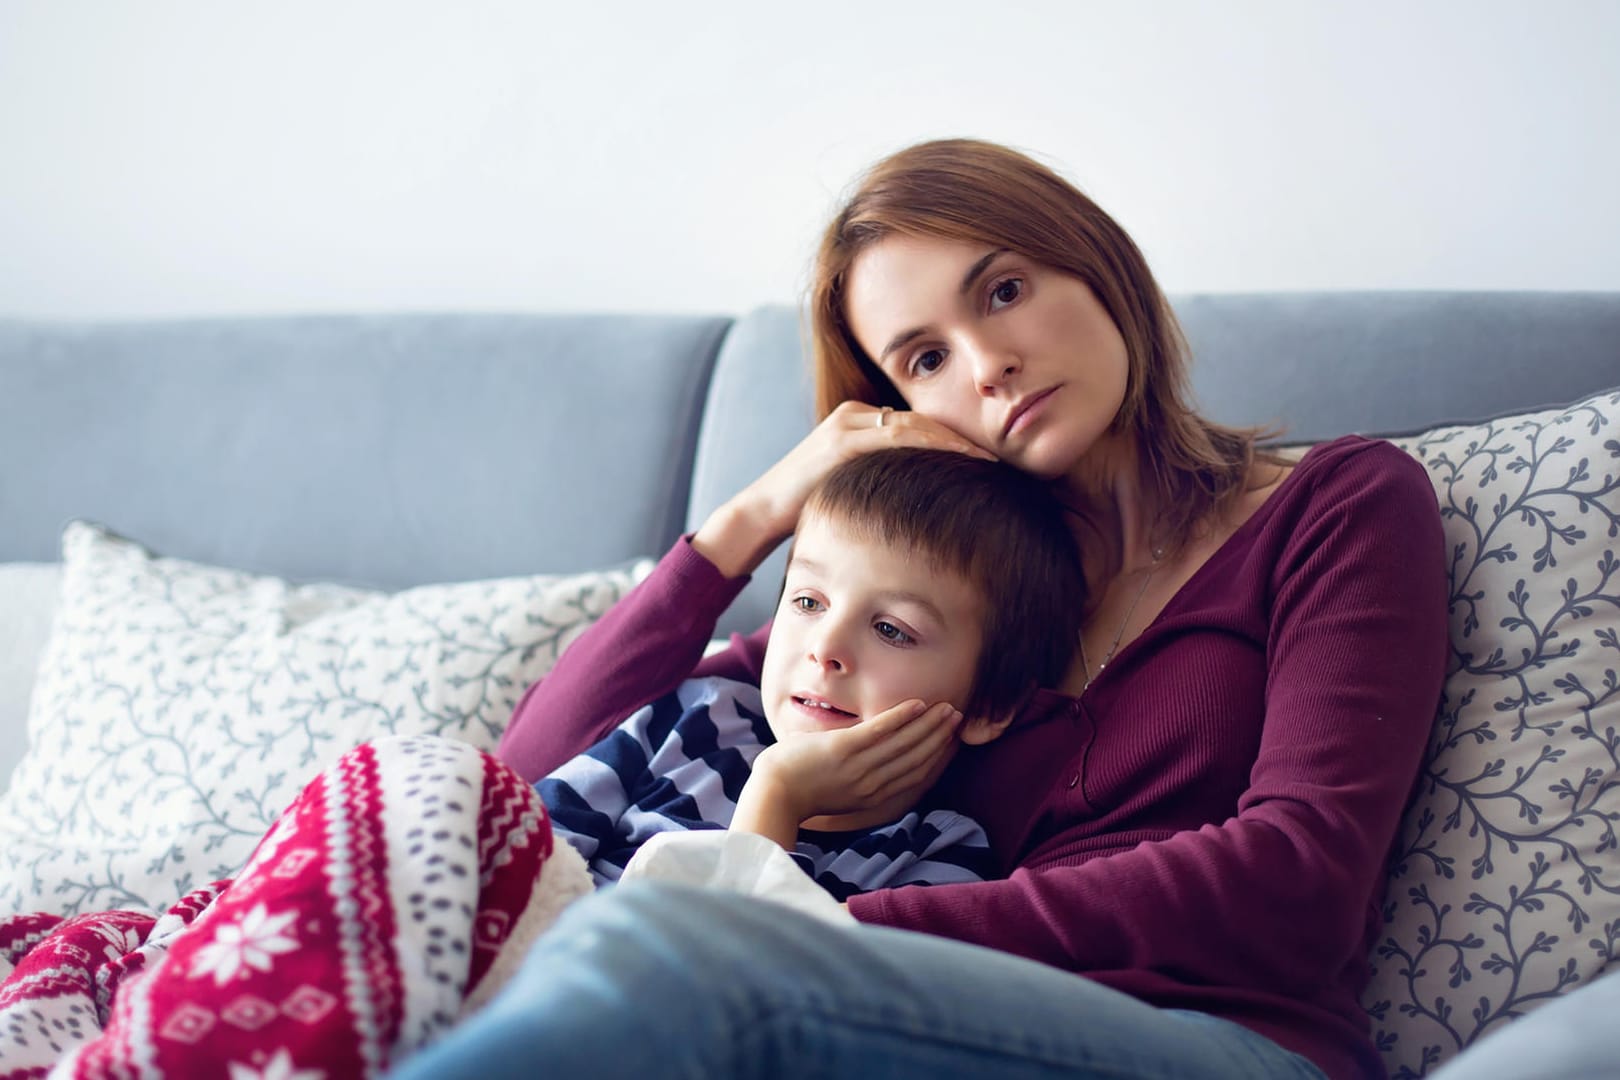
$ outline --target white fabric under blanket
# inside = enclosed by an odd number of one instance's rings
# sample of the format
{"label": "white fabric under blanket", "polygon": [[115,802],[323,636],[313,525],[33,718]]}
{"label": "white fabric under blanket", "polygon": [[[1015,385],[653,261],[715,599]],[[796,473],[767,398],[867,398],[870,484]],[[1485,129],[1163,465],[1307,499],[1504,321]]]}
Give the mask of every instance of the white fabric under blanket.
{"label": "white fabric under blanket", "polygon": [[722,889],[776,902],[829,922],[850,923],[855,921],[843,906],[805,874],[786,852],[771,841],[754,833],[715,831],[658,834],[649,839],[626,866],[620,881],[643,879]]}

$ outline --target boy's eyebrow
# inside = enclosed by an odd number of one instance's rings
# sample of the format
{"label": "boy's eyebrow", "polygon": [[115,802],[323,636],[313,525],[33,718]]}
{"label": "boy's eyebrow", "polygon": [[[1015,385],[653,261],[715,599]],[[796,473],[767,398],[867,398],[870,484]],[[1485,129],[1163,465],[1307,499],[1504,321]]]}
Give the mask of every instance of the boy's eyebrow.
{"label": "boy's eyebrow", "polygon": [[943,614],[937,606],[925,597],[918,593],[902,590],[890,590],[879,594],[882,599],[891,602],[908,602],[926,609],[935,621],[943,625],[947,622]]}
{"label": "boy's eyebrow", "polygon": [[[976,281],[996,258],[1011,249],[1003,247],[994,249],[979,259],[966,271],[959,287],[959,293],[965,295],[972,289]],[[880,353],[877,362],[881,366],[890,354],[924,333],[925,328],[917,327],[902,332],[896,335]]]}
{"label": "boy's eyebrow", "polygon": [[[905,602],[924,608],[936,622],[944,626],[947,622],[942,612],[932,601],[922,594],[907,590],[881,590],[877,597],[882,601],[890,603]],[[824,574],[824,568],[813,560],[795,555],[789,565],[789,569],[797,567],[814,574]]]}
{"label": "boy's eyebrow", "polygon": [[810,572],[819,574],[824,572],[824,568],[818,563],[795,552],[792,553],[786,568],[790,570],[796,567],[800,567]]}

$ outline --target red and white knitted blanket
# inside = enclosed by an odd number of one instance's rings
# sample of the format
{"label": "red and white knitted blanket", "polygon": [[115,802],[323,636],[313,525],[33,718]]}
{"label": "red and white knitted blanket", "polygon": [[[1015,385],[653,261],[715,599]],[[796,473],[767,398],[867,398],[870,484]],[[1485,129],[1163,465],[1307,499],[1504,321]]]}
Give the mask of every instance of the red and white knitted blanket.
{"label": "red and white knitted blanket", "polygon": [[533,788],[495,758],[464,744],[428,737],[381,740],[352,751],[308,786],[265,836],[239,875],[186,895],[161,916],[119,910],[78,916],[26,915],[0,919],[0,1080],[40,1077],[219,1077],[295,1080],[376,1076],[429,1042],[491,996],[562,907],[592,888],[585,865],[566,844],[553,850],[549,821]]}

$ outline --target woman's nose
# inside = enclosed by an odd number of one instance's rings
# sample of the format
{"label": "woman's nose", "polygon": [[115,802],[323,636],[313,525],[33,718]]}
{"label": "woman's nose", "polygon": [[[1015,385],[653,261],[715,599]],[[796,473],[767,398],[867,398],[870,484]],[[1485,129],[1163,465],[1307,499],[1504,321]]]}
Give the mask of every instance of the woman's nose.
{"label": "woman's nose", "polygon": [[976,385],[980,394],[987,397],[993,396],[1005,387],[1006,381],[1020,369],[1021,363],[1014,354],[991,343],[982,342],[970,345],[969,354]]}

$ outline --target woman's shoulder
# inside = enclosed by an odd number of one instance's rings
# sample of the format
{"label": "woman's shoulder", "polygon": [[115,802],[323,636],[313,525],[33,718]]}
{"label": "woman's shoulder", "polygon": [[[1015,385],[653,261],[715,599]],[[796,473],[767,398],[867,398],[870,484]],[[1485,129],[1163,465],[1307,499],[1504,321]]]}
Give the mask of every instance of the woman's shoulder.
{"label": "woman's shoulder", "polygon": [[1321,539],[1315,524],[1336,523],[1350,534],[1363,537],[1390,532],[1403,533],[1432,521],[1434,532],[1439,533],[1439,501],[1423,463],[1387,440],[1348,434],[1307,448],[1247,524],[1248,548],[1308,550]]}
{"label": "woman's shoulder", "polygon": [[1423,465],[1414,457],[1385,439],[1356,435],[1345,435],[1305,448],[1281,488],[1296,487],[1318,494],[1339,495],[1371,489],[1401,490],[1422,493],[1432,498],[1432,488]]}

